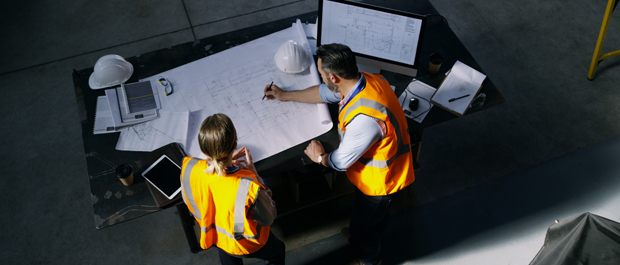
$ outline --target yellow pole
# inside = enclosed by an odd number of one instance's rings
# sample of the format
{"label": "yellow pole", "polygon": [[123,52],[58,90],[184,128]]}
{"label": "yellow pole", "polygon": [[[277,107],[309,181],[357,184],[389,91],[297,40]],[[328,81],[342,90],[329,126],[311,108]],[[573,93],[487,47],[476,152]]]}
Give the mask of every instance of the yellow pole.
{"label": "yellow pole", "polygon": [[615,3],[619,0],[609,0],[604,17],[599,35],[599,36],[590,67],[589,72],[587,76],[589,80],[593,80],[596,68],[599,62],[604,59],[618,55],[620,55],[620,50],[606,54],[601,57],[600,55],[606,33],[609,23],[610,17],[613,11]]}

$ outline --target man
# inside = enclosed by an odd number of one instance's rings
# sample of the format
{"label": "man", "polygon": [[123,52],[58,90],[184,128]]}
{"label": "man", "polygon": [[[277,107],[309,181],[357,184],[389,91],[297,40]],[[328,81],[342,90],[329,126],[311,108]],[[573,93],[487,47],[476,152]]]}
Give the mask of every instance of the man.
{"label": "man", "polygon": [[401,194],[403,189],[415,181],[409,134],[406,119],[396,96],[388,83],[381,76],[358,72],[355,57],[349,47],[341,44],[322,45],[317,49],[318,69],[325,84],[318,85],[299,91],[284,91],[275,85],[265,88],[265,94],[270,99],[287,100],[311,103],[332,103],[339,102],[339,130],[341,141],[339,148],[327,154],[320,142],[313,139],[304,152],[315,162],[339,171],[345,171],[349,179],[356,187],[356,197],[351,215],[350,228],[343,228],[342,233],[347,241],[361,250],[362,255],[356,264],[381,264],[381,248],[380,233],[386,224],[390,209]]}

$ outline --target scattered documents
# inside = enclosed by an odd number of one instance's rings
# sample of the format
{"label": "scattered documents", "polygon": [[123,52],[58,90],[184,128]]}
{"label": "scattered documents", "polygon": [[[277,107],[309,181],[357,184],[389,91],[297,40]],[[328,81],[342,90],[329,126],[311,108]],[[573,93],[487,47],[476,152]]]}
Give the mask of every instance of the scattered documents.
{"label": "scattered documents", "polygon": [[453,113],[459,116],[464,115],[471,103],[478,93],[481,87],[482,83],[487,76],[461,62],[457,61],[452,68],[450,72],[446,77],[431,99],[432,103]]}
{"label": "scattered documents", "polygon": [[130,127],[120,134],[116,147],[117,150],[130,151],[142,151],[149,152],[173,142],[185,143],[187,138],[189,115],[189,111],[173,112],[162,110],[159,119],[138,124]]}
{"label": "scattered documents", "polygon": [[[399,98],[399,100],[406,116],[411,119],[419,123],[423,123],[422,122],[433,106],[430,100],[433,95],[436,91],[436,89],[418,80],[415,80],[410,83],[402,94]],[[419,100],[418,107],[415,111],[409,108],[409,103],[412,98],[416,98]]]}

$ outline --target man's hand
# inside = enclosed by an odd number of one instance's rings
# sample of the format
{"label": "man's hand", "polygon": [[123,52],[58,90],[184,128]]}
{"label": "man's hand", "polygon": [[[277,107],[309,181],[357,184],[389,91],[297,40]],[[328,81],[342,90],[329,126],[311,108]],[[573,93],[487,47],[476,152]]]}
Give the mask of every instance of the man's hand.
{"label": "man's hand", "polygon": [[277,99],[281,101],[286,101],[283,96],[286,92],[274,84],[275,85],[267,85],[264,90],[264,94],[265,94],[267,99]]}
{"label": "man's hand", "polygon": [[321,142],[316,140],[312,140],[310,144],[307,147],[304,152],[313,162],[318,163],[318,158],[321,154],[325,153],[324,147],[322,146]]}
{"label": "man's hand", "polygon": [[316,85],[303,90],[296,90],[286,91],[274,84],[274,85],[266,85],[264,91],[265,97],[269,99],[277,99],[281,101],[291,101],[307,103],[323,103],[319,90],[320,85]]}

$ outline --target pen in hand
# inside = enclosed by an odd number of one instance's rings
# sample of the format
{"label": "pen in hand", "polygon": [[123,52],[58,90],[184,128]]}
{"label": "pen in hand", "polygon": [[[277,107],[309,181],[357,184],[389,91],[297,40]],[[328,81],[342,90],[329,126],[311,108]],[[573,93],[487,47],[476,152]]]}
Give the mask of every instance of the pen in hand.
{"label": "pen in hand", "polygon": [[[267,91],[271,91],[271,88],[273,84],[273,81],[272,81],[268,89],[267,90]],[[265,94],[262,99],[263,101],[265,99],[266,95],[267,94]]]}
{"label": "pen in hand", "polygon": [[449,99],[449,102],[452,102],[459,99],[465,98],[470,96],[470,94],[465,95],[460,97],[454,98]]}

